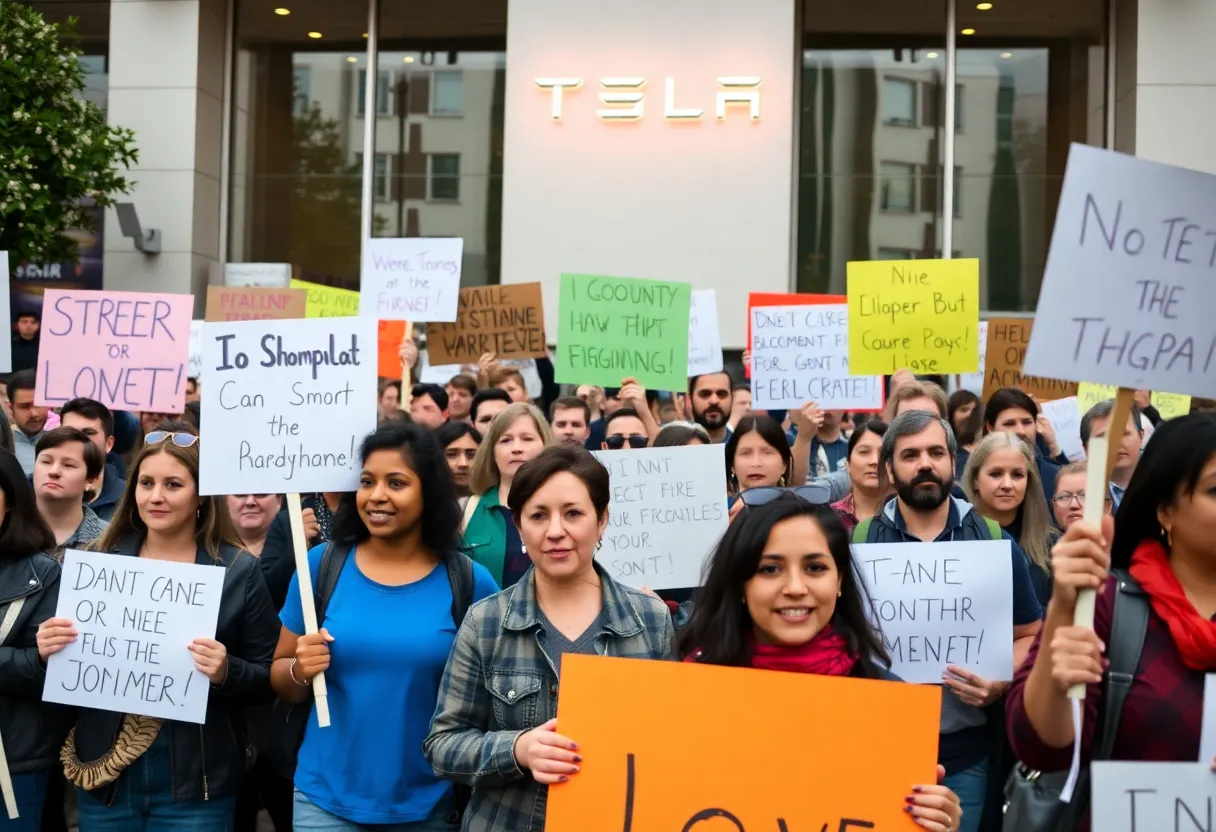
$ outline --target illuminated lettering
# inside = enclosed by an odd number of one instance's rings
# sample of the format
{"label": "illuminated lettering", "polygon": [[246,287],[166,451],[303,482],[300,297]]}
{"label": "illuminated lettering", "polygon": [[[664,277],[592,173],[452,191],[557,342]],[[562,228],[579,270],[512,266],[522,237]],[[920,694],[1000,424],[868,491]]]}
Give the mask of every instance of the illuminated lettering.
{"label": "illuminated lettering", "polygon": [[762,79],[758,77],[718,77],[718,82],[727,90],[718,92],[716,102],[716,113],[718,120],[726,120],[728,104],[749,103],[752,120],[758,120],[760,116],[760,96],[759,89]]}
{"label": "illuminated lettering", "polygon": [[[600,78],[600,83],[605,91],[599,93],[599,99],[605,106],[594,111],[599,118],[608,122],[637,121],[644,117],[645,78],[633,76]],[[758,76],[723,76],[716,79],[719,86],[715,99],[715,113],[718,121],[726,121],[731,106],[747,106],[752,122],[760,119],[762,78]],[[552,120],[559,121],[564,117],[564,92],[581,89],[584,79],[576,77],[546,77],[534,79],[539,89],[550,91],[552,104],[551,114]],[[677,105],[676,77],[665,77],[665,95],[664,118],[673,121],[697,121],[705,115],[704,109],[693,107],[681,107]]]}
{"label": "illuminated lettering", "polygon": [[[644,93],[638,92],[614,93],[600,93],[600,98],[603,103],[610,105],[631,105],[626,107],[615,107],[608,109],[598,109],[595,113],[602,118],[611,121],[640,119],[643,114],[643,105]],[[608,89],[638,89],[644,86],[644,79],[639,77],[622,77],[618,78],[600,78],[601,85]]]}
{"label": "illuminated lettering", "polygon": [[535,83],[542,89],[549,88],[552,92],[552,119],[557,120],[562,119],[563,93],[565,89],[577,90],[582,84],[582,78],[538,78]]}
{"label": "illuminated lettering", "polygon": [[684,119],[695,120],[701,118],[704,111],[696,108],[677,108],[675,102],[675,77],[666,77],[666,99],[665,116],[669,119]]}

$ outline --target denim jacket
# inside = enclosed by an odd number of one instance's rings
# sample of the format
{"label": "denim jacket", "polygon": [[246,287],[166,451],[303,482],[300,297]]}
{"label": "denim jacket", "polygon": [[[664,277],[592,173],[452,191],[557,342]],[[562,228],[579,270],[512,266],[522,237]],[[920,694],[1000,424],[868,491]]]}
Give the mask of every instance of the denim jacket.
{"label": "denim jacket", "polygon": [[[472,797],[464,815],[463,832],[543,832],[548,790],[519,767],[513,754],[517,737],[556,716],[559,681],[552,662],[539,645],[540,613],[535,588],[535,572],[531,568],[517,584],[472,606],[459,630],[441,682],[437,710],[423,748],[437,775],[472,787]],[[617,583],[596,563],[603,594],[603,625],[594,642],[597,654],[617,657],[672,660],[674,629],[664,602]]]}

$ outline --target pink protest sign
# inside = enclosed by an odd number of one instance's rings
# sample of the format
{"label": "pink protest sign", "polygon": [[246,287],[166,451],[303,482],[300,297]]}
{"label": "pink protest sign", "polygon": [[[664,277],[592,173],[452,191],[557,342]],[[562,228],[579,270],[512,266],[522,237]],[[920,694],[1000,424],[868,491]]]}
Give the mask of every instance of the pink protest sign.
{"label": "pink protest sign", "polygon": [[117,410],[180,413],[184,410],[186,381],[188,373],[190,331],[194,300],[190,295],[74,290],[45,290],[35,400],[38,406],[57,407],[76,397],[89,397]]}

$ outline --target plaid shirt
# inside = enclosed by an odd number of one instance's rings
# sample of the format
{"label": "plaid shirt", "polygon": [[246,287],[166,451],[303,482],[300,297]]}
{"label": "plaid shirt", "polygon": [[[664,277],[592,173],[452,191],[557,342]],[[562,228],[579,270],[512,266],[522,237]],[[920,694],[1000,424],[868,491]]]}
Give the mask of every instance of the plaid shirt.
{"label": "plaid shirt", "polygon": [[[517,584],[472,606],[460,628],[441,683],[437,709],[423,750],[438,776],[471,786],[474,791],[463,819],[463,832],[543,832],[548,788],[535,782],[515,761],[514,746],[518,736],[556,716],[559,682],[554,666],[539,644],[540,613],[535,590],[535,573],[531,568]],[[669,660],[673,658],[674,627],[664,602],[614,582],[597,562],[594,566],[602,581],[603,623],[594,645],[598,654],[618,657]]]}
{"label": "plaid shirt", "polygon": [[[1183,664],[1167,625],[1155,612],[1151,611],[1139,664],[1122,713],[1111,759],[1116,760],[1154,762],[1197,760],[1202,726],[1205,672],[1191,670]],[[1050,772],[1067,770],[1071,764],[1072,747],[1054,748],[1042,742],[1030,722],[1024,706],[1025,685],[1039,650],[1039,640],[1037,636],[1024,664],[1017,672],[1007,700],[1007,725],[1010,742],[1019,760],[1034,769]],[[1093,752],[1096,728],[1100,722],[1103,685],[1090,684],[1083,705],[1082,762],[1087,765]],[[1095,631],[1104,642],[1109,641],[1117,586],[1112,576],[1097,599],[1095,614]],[[1079,829],[1090,829],[1087,817]]]}

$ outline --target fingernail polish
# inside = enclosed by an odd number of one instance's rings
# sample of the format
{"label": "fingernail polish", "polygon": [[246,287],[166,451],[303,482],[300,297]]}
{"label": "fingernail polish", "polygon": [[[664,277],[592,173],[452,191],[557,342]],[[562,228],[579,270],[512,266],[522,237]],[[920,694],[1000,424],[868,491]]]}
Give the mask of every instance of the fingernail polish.
{"label": "fingernail polish", "polygon": [[906,803],[910,804],[914,802],[915,798],[911,796],[907,796],[905,799]]}
{"label": "fingernail polish", "polygon": [[561,775],[559,779],[560,782],[567,782],[569,778],[565,775]]}
{"label": "fingernail polish", "polygon": [[923,791],[923,787],[918,785],[913,787],[913,792],[918,794],[922,792]]}
{"label": "fingernail polish", "polygon": [[911,805],[907,805],[903,808],[906,813],[910,813],[913,811],[913,807]]}
{"label": "fingernail polish", "polygon": [[575,763],[581,763],[583,758],[579,755],[575,755],[574,759],[573,757]]}
{"label": "fingernail polish", "polygon": [[572,751],[573,750],[578,750],[579,746],[575,743],[571,743],[570,747]]}

